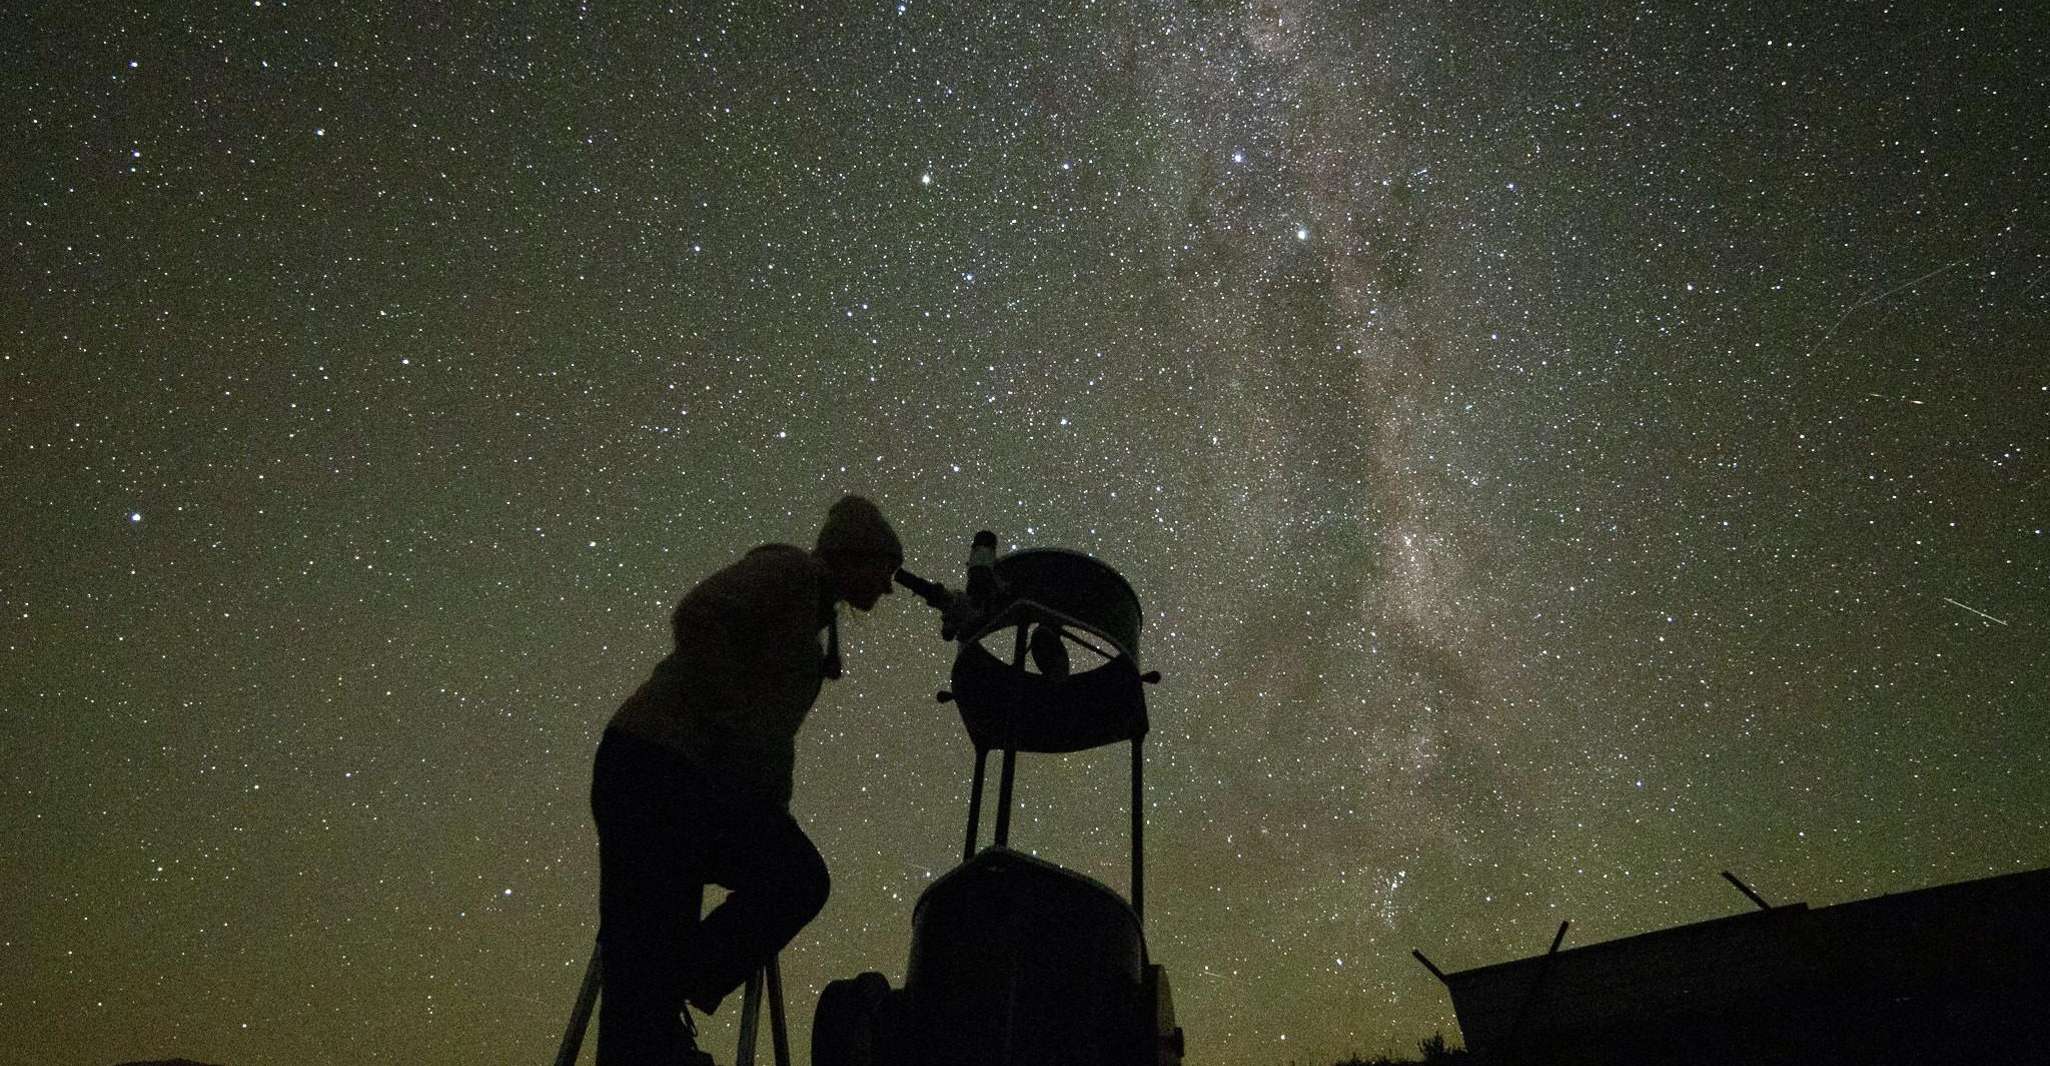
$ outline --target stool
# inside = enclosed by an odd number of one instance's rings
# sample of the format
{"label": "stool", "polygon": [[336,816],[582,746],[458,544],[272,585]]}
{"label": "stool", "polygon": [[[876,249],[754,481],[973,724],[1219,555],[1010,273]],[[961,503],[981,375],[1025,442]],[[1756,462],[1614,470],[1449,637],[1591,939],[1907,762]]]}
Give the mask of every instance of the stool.
{"label": "stool", "polygon": [[[773,956],[746,981],[734,1066],[754,1066],[761,1004],[765,987],[769,1001],[773,1059],[776,1066],[790,1066],[787,1025],[778,956]],[[555,1060],[556,1066],[574,1066],[602,984],[602,951],[595,946]]]}

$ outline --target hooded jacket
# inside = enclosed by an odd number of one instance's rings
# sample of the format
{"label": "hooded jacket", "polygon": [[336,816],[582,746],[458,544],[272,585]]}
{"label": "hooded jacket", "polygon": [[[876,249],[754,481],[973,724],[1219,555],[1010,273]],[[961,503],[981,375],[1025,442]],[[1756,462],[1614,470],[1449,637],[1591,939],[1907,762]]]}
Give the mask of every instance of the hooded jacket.
{"label": "hooded jacket", "polygon": [[820,690],[825,664],[818,634],[834,621],[832,586],[825,567],[812,553],[788,544],[766,544],[704,579],[683,596],[673,615],[675,648],[613,716],[609,727],[676,751],[717,785],[787,807],[792,793],[795,737]]}

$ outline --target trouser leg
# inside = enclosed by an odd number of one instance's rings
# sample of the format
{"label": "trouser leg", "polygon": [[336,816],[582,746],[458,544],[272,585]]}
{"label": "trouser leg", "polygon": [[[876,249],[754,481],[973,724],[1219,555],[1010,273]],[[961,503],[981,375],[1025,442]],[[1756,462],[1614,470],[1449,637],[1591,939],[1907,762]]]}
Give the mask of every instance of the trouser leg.
{"label": "trouser leg", "polygon": [[702,886],[680,888],[665,878],[617,876],[610,878],[601,920],[603,974],[598,1021],[597,1061],[600,1066],[671,1065],[682,1043],[681,1012],[686,1004],[681,949],[701,905]]}
{"label": "trouser leg", "polygon": [[[708,1013],[796,935],[821,910],[830,889],[826,866],[813,845],[782,805],[709,787],[686,761],[638,739],[608,734],[601,743],[594,772],[593,809],[601,840],[601,938],[605,953],[605,979],[600,1018],[600,1050],[615,1012],[625,1039],[654,1041],[657,1030],[666,1031],[685,1000]],[[711,882],[731,891],[718,907],[699,921],[703,886]]]}
{"label": "trouser leg", "polygon": [[770,804],[739,803],[721,806],[720,845],[708,858],[709,880],[730,890],[730,894],[685,936],[683,984],[691,1004],[708,1013],[787,944],[821,909],[831,889],[827,869],[817,850],[786,810]]}
{"label": "trouser leg", "polygon": [[600,935],[603,968],[598,1019],[597,1062],[603,1066],[673,1066],[681,1043],[680,1013],[685,1005],[681,948],[700,911],[704,880],[672,787],[673,774],[636,763],[632,745],[618,745],[602,741],[594,774],[593,809],[600,836]]}

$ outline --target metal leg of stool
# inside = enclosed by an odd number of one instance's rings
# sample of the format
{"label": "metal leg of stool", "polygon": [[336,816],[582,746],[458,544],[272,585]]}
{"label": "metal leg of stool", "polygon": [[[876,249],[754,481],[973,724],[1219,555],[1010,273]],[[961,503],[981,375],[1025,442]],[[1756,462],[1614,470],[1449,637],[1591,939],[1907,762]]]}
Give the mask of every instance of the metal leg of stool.
{"label": "metal leg of stool", "polygon": [[777,957],[771,956],[764,969],[770,1006],[772,1045],[775,1066],[790,1066],[789,1044],[779,961]]}
{"label": "metal leg of stool", "polygon": [[602,949],[595,945],[555,1059],[556,1066],[574,1066],[579,1053],[602,982]]}
{"label": "metal leg of stool", "polygon": [[735,1066],[754,1066],[755,1047],[764,979],[762,971],[758,970],[746,982],[735,1057]]}
{"label": "metal leg of stool", "polygon": [[741,1019],[734,1066],[754,1066],[756,1045],[763,995],[766,986],[769,1005],[773,1060],[776,1066],[790,1066],[787,1025],[778,957],[773,957],[750,977],[745,986]]}

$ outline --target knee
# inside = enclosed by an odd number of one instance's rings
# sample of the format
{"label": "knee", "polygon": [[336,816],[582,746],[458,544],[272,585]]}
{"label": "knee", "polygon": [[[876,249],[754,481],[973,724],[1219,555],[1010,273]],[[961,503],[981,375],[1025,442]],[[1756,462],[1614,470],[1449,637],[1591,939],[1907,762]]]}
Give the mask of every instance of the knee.
{"label": "knee", "polygon": [[802,913],[804,921],[808,922],[820,912],[829,897],[831,886],[829,872],[823,860],[814,856],[811,861],[803,865],[793,886],[793,903]]}

